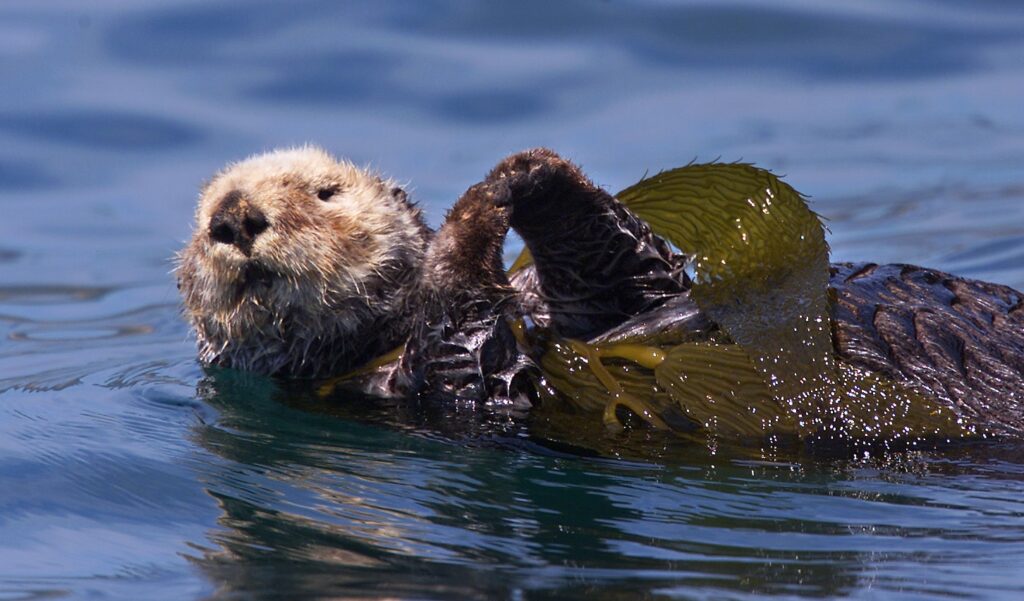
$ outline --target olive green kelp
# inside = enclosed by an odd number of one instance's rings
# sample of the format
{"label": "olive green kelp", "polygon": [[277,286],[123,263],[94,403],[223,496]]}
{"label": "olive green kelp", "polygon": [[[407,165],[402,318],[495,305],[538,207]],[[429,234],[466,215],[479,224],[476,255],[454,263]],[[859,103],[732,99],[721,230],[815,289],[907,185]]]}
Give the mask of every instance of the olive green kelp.
{"label": "olive green kelp", "polygon": [[[833,354],[828,286],[829,257],[822,224],[798,192],[767,171],[744,164],[689,165],[647,178],[616,195],[655,231],[693,259],[694,283],[692,298],[722,329],[714,338],[699,340],[680,339],[668,346],[663,339],[607,343],[551,340],[541,361],[547,380],[558,394],[553,396],[578,411],[600,411],[607,424],[617,426],[625,408],[655,428],[673,429],[688,437],[713,437],[736,440],[795,438],[913,440],[921,438],[956,438],[973,434],[951,410],[916,392],[837,361]],[[513,271],[531,262],[526,251],[513,266]]]}

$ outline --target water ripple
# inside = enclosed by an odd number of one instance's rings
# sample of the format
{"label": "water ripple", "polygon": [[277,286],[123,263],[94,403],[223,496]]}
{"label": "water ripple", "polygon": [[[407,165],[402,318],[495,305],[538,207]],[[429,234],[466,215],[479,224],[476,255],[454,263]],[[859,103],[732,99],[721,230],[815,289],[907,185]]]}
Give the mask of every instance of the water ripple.
{"label": "water ripple", "polygon": [[[760,3],[749,0],[614,3],[528,1],[513,6],[440,0],[412,3],[242,0],[57,3],[9,0],[0,4],[0,73],[13,90],[0,99],[0,478],[0,598],[392,598],[529,599],[943,597],[1016,599],[1024,563],[1024,450],[1019,445],[898,454],[852,460],[795,454],[764,458],[739,449],[685,449],[651,433],[611,438],[598,450],[545,441],[512,416],[430,405],[311,395],[308,388],[229,370],[202,370],[178,307],[169,258],[187,236],[199,182],[228,161],[274,146],[318,142],[408,183],[435,224],[453,200],[507,152],[547,144],[582,163],[597,183],[619,190],[648,173],[697,159],[750,160],[785,174],[829,221],[836,259],[914,262],[1024,288],[1024,122],[1021,118],[1024,4],[1014,0],[906,2]],[[608,433],[574,419],[569,425],[581,439]]]}
{"label": "water ripple", "polygon": [[0,114],[0,130],[31,138],[100,149],[117,150],[161,150],[194,143],[201,138],[200,133],[184,123],[161,116],[134,114],[123,112],[84,111],[43,112],[42,113]]}
{"label": "water ripple", "polygon": [[8,286],[0,286],[0,304],[17,305],[17,304],[32,305],[57,303],[61,304],[71,302],[88,302],[103,298],[116,289],[107,287],[52,285],[36,285]]}

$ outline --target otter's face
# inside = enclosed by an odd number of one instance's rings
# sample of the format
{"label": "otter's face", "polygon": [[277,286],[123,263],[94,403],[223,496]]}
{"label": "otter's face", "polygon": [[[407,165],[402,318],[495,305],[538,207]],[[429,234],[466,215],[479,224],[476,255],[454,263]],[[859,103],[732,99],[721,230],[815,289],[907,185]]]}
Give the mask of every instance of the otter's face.
{"label": "otter's face", "polygon": [[[286,354],[305,344],[308,352],[309,339],[343,336],[386,310],[396,292],[387,288],[419,262],[428,236],[419,213],[397,187],[344,161],[337,161],[319,148],[306,148],[270,152],[230,166],[221,172],[203,189],[197,210],[193,237],[180,254],[177,273],[187,312],[199,336],[201,359],[271,372],[274,360],[262,363],[246,360],[254,352],[270,352],[273,341]],[[253,347],[233,359],[232,350],[247,346]]]}

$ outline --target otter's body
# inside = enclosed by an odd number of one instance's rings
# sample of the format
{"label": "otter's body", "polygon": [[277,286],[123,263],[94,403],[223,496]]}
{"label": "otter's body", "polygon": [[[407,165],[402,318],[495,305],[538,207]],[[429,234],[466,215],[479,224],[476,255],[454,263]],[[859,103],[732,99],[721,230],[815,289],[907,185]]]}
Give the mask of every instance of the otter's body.
{"label": "otter's body", "polygon": [[[436,234],[428,229],[404,193],[386,182],[310,148],[254,158],[220,173],[202,194],[194,238],[182,254],[178,272],[189,316],[199,338],[200,358],[208,363],[289,376],[323,377],[341,374],[400,344],[401,356],[367,385],[376,394],[431,394],[470,399],[523,398],[538,372],[528,349],[520,347],[509,323],[522,316],[562,337],[592,340],[685,329],[698,339],[717,330],[716,324],[689,299],[690,281],[683,269],[687,261],[622,204],[588,180],[576,166],[544,148],[511,155],[459,199]],[[999,432],[1024,432],[1024,296],[1012,289],[915,267],[836,264],[830,282],[837,299],[833,316],[835,354],[845,361],[912,386]],[[535,263],[508,280],[501,261],[501,247],[510,226],[520,233]]]}

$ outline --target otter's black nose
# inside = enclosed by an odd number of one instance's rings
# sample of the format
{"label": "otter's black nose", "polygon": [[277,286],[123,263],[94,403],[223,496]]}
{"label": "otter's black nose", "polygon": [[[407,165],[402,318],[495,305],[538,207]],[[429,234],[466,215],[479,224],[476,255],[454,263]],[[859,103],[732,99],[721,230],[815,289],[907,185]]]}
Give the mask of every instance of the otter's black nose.
{"label": "otter's black nose", "polygon": [[234,245],[247,256],[251,253],[252,247],[258,235],[269,227],[269,222],[263,212],[246,202],[241,193],[237,191],[232,191],[225,196],[211,218],[209,228],[209,235],[215,242]]}

